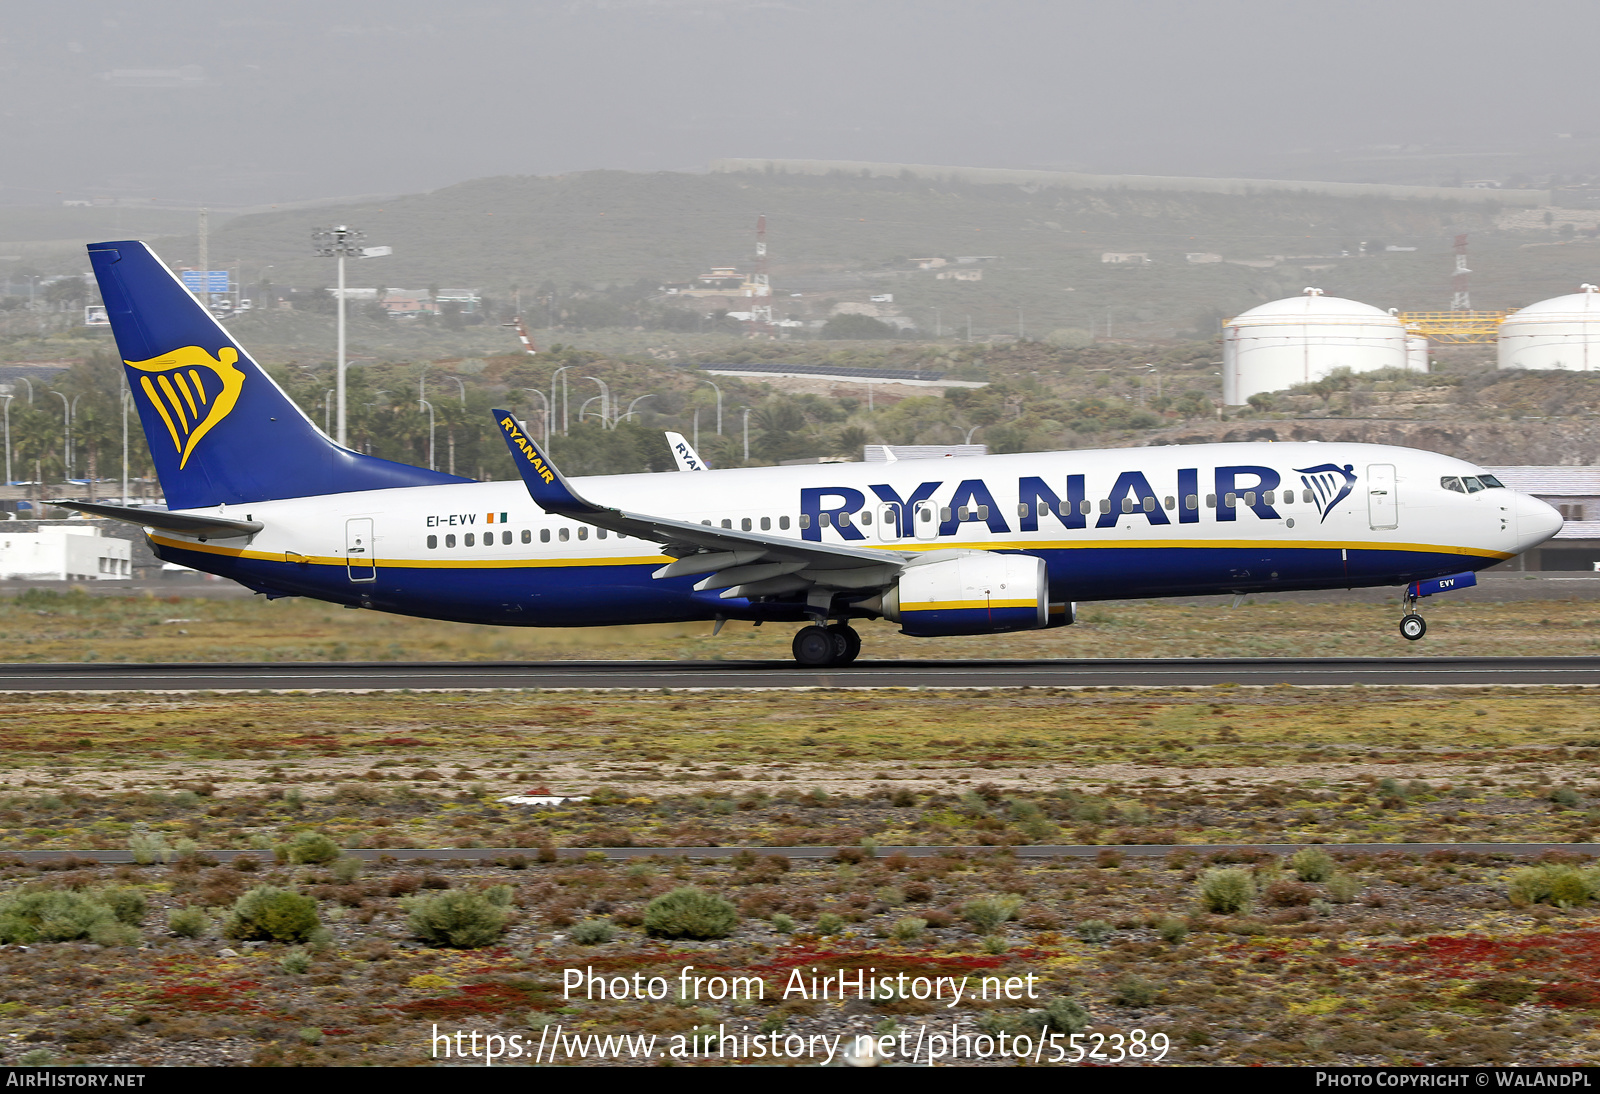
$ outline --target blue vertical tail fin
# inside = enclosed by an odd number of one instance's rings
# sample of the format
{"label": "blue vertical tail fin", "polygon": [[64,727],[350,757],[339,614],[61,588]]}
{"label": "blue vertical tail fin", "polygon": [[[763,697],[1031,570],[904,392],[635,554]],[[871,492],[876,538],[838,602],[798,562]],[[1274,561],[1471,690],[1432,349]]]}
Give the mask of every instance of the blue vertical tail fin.
{"label": "blue vertical tail fin", "polygon": [[266,374],[142,241],[90,244],[89,254],[168,507],[184,509],[334,493],[472,481],[362,454],[335,443]]}

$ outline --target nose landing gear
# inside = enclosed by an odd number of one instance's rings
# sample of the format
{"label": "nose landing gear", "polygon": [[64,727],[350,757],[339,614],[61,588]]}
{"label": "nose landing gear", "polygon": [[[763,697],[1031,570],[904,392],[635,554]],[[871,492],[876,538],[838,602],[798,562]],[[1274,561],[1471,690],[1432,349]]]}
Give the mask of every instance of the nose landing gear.
{"label": "nose landing gear", "polygon": [[1404,614],[1400,620],[1399,629],[1403,637],[1411,641],[1418,641],[1426,634],[1427,628],[1426,622],[1417,610],[1418,600],[1442,592],[1468,588],[1476,585],[1476,577],[1471,571],[1439,578],[1411,582],[1405,589]]}

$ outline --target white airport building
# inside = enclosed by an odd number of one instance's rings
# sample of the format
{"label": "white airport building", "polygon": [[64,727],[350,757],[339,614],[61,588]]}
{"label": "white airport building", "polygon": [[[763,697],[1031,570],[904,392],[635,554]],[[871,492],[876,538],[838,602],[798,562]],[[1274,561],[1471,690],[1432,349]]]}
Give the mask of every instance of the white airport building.
{"label": "white airport building", "polygon": [[1315,382],[1342,368],[1357,374],[1390,368],[1427,372],[1426,340],[1410,336],[1396,315],[1365,303],[1324,295],[1320,289],[1308,288],[1302,295],[1262,304],[1226,322],[1223,334],[1223,402],[1231,407],[1244,404],[1252,395]]}
{"label": "white airport building", "polygon": [[62,581],[129,580],[132,576],[132,545],[128,540],[104,536],[98,526],[76,524],[46,525],[35,531],[10,532],[0,525],[0,580],[58,580]]}

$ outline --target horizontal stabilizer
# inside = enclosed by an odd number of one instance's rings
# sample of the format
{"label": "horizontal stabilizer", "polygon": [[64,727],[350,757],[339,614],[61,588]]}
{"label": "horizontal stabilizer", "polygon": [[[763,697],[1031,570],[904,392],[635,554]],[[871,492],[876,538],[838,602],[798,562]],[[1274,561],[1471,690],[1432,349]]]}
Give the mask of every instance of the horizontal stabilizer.
{"label": "horizontal stabilizer", "polygon": [[196,514],[73,501],[56,500],[45,503],[91,515],[181,534],[220,538],[238,538],[258,532],[264,527],[261,522],[236,520]]}

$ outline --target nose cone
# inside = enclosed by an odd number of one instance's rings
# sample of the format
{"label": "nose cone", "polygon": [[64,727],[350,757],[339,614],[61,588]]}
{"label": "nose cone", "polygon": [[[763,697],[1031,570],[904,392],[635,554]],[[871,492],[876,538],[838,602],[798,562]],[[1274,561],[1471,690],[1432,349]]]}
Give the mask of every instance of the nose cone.
{"label": "nose cone", "polygon": [[1514,493],[1513,511],[1516,517],[1516,552],[1520,554],[1547,541],[1558,533],[1563,525],[1563,519],[1559,512],[1549,504],[1527,494]]}

